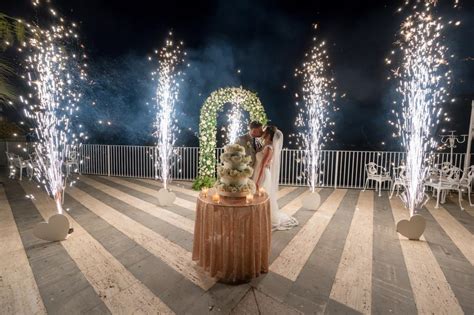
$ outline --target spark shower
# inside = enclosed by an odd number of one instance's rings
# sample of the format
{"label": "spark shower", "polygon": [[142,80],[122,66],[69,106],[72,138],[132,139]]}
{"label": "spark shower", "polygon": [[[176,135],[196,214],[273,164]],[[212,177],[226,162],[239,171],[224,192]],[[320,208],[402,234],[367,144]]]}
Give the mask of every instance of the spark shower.
{"label": "spark shower", "polygon": [[[60,215],[63,211],[62,206],[63,195],[66,184],[66,175],[62,172],[71,150],[77,150],[78,139],[84,135],[81,131],[74,132],[72,128],[72,121],[79,110],[79,102],[81,98],[80,82],[86,79],[85,69],[87,65],[85,61],[86,55],[82,52],[83,48],[76,30],[76,24],[67,22],[53,9],[49,8],[49,12],[52,18],[51,26],[43,27],[23,22],[27,31],[27,40],[20,45],[19,52],[26,51],[25,64],[26,75],[24,77],[31,91],[26,97],[19,97],[25,106],[25,115],[33,122],[37,140],[35,144],[36,159],[33,163],[34,175],[56,201],[57,210]],[[32,2],[35,7],[40,7],[40,2],[36,0]]]}
{"label": "spark shower", "polygon": [[[157,140],[156,148],[157,154],[155,166],[159,172],[165,190],[170,180],[170,169],[172,161],[174,149],[173,147],[176,141],[176,137],[179,132],[176,122],[176,116],[175,105],[178,99],[180,83],[180,79],[183,74],[178,68],[184,60],[183,58],[186,54],[182,49],[182,42],[174,42],[172,38],[172,33],[169,33],[169,38],[165,40],[165,45],[159,50],[154,51],[158,61],[158,68],[152,74],[152,79],[157,83],[155,98],[155,109],[154,134]],[[150,56],[149,60],[153,60]]]}
{"label": "spark shower", "polygon": [[[413,11],[402,23],[396,43],[398,50],[391,53],[395,55],[399,54],[399,61],[393,71],[394,78],[398,80],[397,92],[401,95],[399,110],[394,111],[396,116],[396,121],[392,123],[397,127],[398,133],[406,150],[406,173],[407,187],[402,196],[402,200],[412,216],[422,206],[425,200],[424,186],[423,182],[429,170],[428,161],[428,156],[436,144],[432,134],[438,124],[443,111],[441,105],[447,102],[449,94],[446,87],[451,81],[451,71],[447,69],[448,64],[447,55],[448,49],[443,43],[443,31],[445,27],[441,18],[432,13],[435,4],[432,0],[413,5]],[[392,64],[391,60],[387,58],[387,63]]]}
{"label": "spark shower", "polygon": [[321,163],[320,152],[329,135],[325,133],[325,129],[330,123],[329,112],[333,105],[336,94],[336,89],[334,85],[334,79],[330,74],[330,65],[328,53],[324,41],[318,41],[317,38],[313,38],[313,45],[309,53],[307,53],[301,69],[296,70],[295,76],[301,76],[302,80],[302,102],[296,102],[299,107],[299,113],[296,121],[296,125],[300,130],[297,139],[298,143],[305,152],[304,162],[305,164],[305,174],[312,193],[319,184],[319,176],[321,173]]}

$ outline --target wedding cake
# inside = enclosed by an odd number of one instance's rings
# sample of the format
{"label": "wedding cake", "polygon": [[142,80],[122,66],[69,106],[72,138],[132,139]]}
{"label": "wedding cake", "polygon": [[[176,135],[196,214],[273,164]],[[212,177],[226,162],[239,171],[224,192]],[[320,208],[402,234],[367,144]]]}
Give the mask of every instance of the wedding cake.
{"label": "wedding cake", "polygon": [[245,155],[245,148],[238,144],[224,146],[224,151],[220,156],[221,164],[217,168],[218,178],[215,187],[220,195],[231,197],[244,197],[250,193],[255,193],[256,188],[254,183],[250,178],[253,173],[253,168],[248,165],[251,161],[251,157]]}

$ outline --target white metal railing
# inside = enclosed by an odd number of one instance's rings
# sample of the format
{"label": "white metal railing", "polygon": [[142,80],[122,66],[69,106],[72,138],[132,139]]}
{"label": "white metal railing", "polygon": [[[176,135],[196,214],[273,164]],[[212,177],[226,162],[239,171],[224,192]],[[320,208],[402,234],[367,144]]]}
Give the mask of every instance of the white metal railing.
{"label": "white metal railing", "polygon": [[[107,145],[85,144],[81,146],[81,173],[86,174],[146,178],[155,178],[160,175],[155,172],[154,163],[157,152],[154,146]],[[321,187],[359,188],[363,188],[366,177],[364,166],[369,162],[374,162],[383,167],[392,174],[393,167],[399,166],[405,157],[405,153],[401,152],[375,151],[357,151],[323,150],[321,154],[321,163],[322,167],[319,181]],[[290,149],[283,149],[281,159],[280,184],[285,185],[306,186],[306,180],[303,175],[304,169],[303,159],[305,151]],[[192,180],[197,178],[199,147],[177,147],[171,173],[173,180]],[[456,152],[453,156],[453,164],[462,169],[465,154]],[[435,155],[435,164],[450,161],[450,153],[440,153]],[[218,148],[215,153],[218,160],[223,148]],[[388,182],[382,188],[388,188]]]}
{"label": "white metal railing", "polygon": [[[82,161],[80,167],[81,173],[97,175],[144,178],[155,178],[159,176],[154,167],[157,151],[153,146],[82,144],[80,148],[80,157]],[[374,162],[383,167],[392,174],[392,169],[400,164],[405,159],[405,153],[401,152],[377,151],[359,151],[323,150],[320,155],[322,167],[319,182],[321,187],[358,188],[363,188],[366,177],[364,166],[369,162]],[[292,149],[283,149],[281,159],[280,184],[285,185],[306,186],[306,180],[303,175],[304,169],[304,151]],[[198,167],[199,147],[177,147],[171,170],[172,180],[194,180],[198,175]],[[15,143],[11,142],[7,143],[3,142],[0,146],[0,151],[8,151],[27,158],[29,152],[33,149],[32,145],[21,142]],[[465,153],[454,153],[452,164],[463,169]],[[439,153],[435,155],[435,164],[450,161],[450,153]],[[218,148],[216,152],[217,161],[224,149]],[[385,182],[382,188],[387,189],[389,184]],[[0,160],[0,165],[6,165],[6,161]],[[3,158],[5,152],[0,152]],[[373,182],[369,187],[373,188]]]}
{"label": "white metal railing", "polygon": [[[82,163],[80,169],[83,174],[88,174],[127,177],[148,178],[155,178],[159,176],[155,169],[154,165],[157,154],[157,149],[153,146],[110,145],[101,145],[83,144],[80,151]],[[172,165],[171,173],[174,180],[194,180],[197,176],[198,152],[198,147],[176,147]]]}

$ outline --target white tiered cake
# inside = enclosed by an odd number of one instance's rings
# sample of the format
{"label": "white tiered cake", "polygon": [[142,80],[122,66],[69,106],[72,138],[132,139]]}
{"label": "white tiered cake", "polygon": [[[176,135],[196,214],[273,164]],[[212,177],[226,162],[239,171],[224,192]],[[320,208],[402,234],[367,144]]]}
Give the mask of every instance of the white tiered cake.
{"label": "white tiered cake", "polygon": [[249,166],[252,157],[245,155],[245,148],[237,144],[224,146],[224,151],[220,158],[222,165],[217,167],[218,175],[218,179],[215,186],[220,195],[231,197],[244,197],[250,193],[255,193],[256,188],[254,183],[250,178],[253,173],[253,168]]}

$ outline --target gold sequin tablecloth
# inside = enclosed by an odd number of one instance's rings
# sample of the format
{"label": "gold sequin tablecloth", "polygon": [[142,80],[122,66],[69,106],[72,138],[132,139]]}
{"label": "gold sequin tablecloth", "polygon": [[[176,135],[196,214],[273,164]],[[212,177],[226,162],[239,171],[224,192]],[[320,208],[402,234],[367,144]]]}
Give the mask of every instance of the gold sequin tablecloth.
{"label": "gold sequin tablecloth", "polygon": [[255,195],[253,201],[247,203],[245,198],[237,198],[221,197],[219,203],[213,202],[210,194],[206,197],[201,193],[198,198],[196,208],[196,216],[192,259],[213,276],[224,282],[232,282],[247,281],[258,276],[262,273],[268,272],[271,241],[271,216],[269,199],[267,193],[260,196]]}

